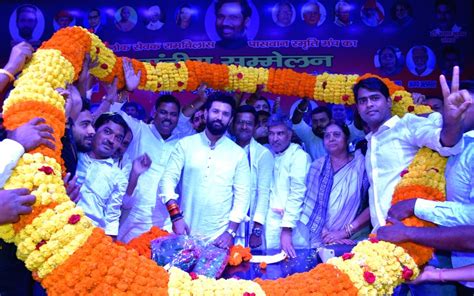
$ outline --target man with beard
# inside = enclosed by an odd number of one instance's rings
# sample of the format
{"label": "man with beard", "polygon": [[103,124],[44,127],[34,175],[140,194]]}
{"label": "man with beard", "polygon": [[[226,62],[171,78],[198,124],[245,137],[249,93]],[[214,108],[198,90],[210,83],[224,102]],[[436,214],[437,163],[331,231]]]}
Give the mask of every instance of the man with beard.
{"label": "man with beard", "polygon": [[121,213],[122,199],[125,194],[128,182],[125,176],[112,157],[122,142],[126,131],[129,129],[126,123],[120,115],[116,113],[104,113],[96,120],[95,125],[96,133],[92,142],[92,149],[87,153],[79,153],[79,160],[77,168],[78,182],[81,186],[80,192],[82,196],[78,203],[84,211],[85,214],[92,220],[94,225],[103,228],[106,234],[116,238],[119,228],[119,220]]}
{"label": "man with beard", "polygon": [[256,248],[263,244],[263,228],[267,213],[269,200],[270,186],[274,162],[273,156],[269,150],[252,138],[257,126],[257,113],[254,107],[247,105],[242,105],[237,110],[233,124],[233,128],[237,144],[244,149],[249,160],[251,177],[250,200],[250,208],[245,222],[240,225],[237,238],[238,243],[247,247]]}
{"label": "man with beard", "polygon": [[304,98],[298,105],[293,114],[292,118],[293,130],[299,138],[303,141],[306,151],[311,157],[313,161],[327,154],[326,153],[323,143],[323,133],[324,129],[329,123],[332,118],[332,115],[329,109],[323,106],[315,108],[311,113],[312,127],[311,127],[303,120],[304,113],[307,112],[309,102],[307,98]]}
{"label": "man with beard", "polygon": [[36,27],[38,23],[37,14],[37,8],[32,5],[26,4],[17,8],[16,15],[16,23],[20,37],[27,41],[32,41],[33,37],[33,32]]}
{"label": "man with beard", "polygon": [[73,177],[75,177],[78,160],[78,152],[87,153],[92,149],[92,143],[95,132],[92,115],[89,109],[90,106],[87,100],[82,100],[82,107],[76,118],[69,118],[68,121],[64,137],[61,139],[63,144],[62,157],[64,159],[67,172]]}
{"label": "man with beard", "polygon": [[192,115],[190,120],[193,128],[196,132],[197,133],[203,132],[205,130],[206,126],[205,110],[205,106],[202,106],[201,108],[194,113]]}
{"label": "man with beard", "polygon": [[247,0],[220,0],[215,3],[215,9],[216,21],[215,25],[217,33],[221,39],[215,44],[219,47],[229,49],[238,49],[247,46],[247,40],[246,31],[252,12],[252,10]]}
{"label": "man with beard", "polygon": [[[206,107],[206,114],[207,120],[204,132],[187,137],[179,141],[169,160],[168,164],[159,185],[160,195],[167,207],[176,234],[186,234],[197,235],[221,248],[228,248],[233,245],[237,228],[246,216],[249,206],[250,172],[248,158],[244,150],[227,137],[224,136],[234,114],[235,102],[231,96],[217,95],[208,100]],[[178,183],[182,184],[181,197],[175,193],[175,189]]]}
{"label": "man with beard", "polygon": [[[117,110],[127,123],[133,134],[133,138],[123,158],[132,161],[146,154],[150,156],[151,165],[149,169],[141,175],[134,191],[131,195],[132,202],[129,209],[124,210],[124,217],[121,221],[118,240],[127,242],[143,233],[148,231],[153,225],[163,228],[171,228],[171,223],[168,218],[168,214],[165,206],[157,196],[158,183],[164,171],[170,155],[179,139],[192,134],[193,130],[188,118],[180,112],[181,106],[178,100],[173,95],[164,95],[158,98],[155,104],[155,112],[153,122],[149,124],[134,118],[121,111],[122,104],[114,102],[118,101],[116,79],[107,89],[107,95],[103,102],[110,108],[110,104],[114,103],[112,109]],[[141,72],[135,73],[130,62],[127,58],[124,62],[124,73],[128,90],[133,90],[137,87],[140,80]],[[131,164],[124,163],[121,165],[126,166]]]}
{"label": "man with beard", "polygon": [[183,115],[190,118],[190,122],[195,133],[199,133],[205,130],[206,124],[206,119],[204,114],[205,112],[205,106],[208,96],[206,91],[207,89],[207,84],[202,84],[197,88],[197,93],[198,97],[189,104],[183,107],[182,111]]}

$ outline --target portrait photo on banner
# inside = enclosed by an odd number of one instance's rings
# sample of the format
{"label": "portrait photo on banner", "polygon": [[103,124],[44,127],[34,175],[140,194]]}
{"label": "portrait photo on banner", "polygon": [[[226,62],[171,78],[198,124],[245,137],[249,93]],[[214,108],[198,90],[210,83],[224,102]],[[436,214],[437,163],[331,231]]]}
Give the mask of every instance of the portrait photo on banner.
{"label": "portrait photo on banner", "polygon": [[407,54],[406,62],[408,70],[415,76],[423,77],[428,75],[432,73],[436,66],[436,57],[434,53],[428,46],[424,45],[416,45],[409,50]]}
{"label": "portrait photo on banner", "polygon": [[39,44],[45,28],[45,21],[44,16],[42,12],[37,6],[30,4],[24,4],[19,6],[11,13],[9,21],[9,29],[12,40],[11,44],[12,46],[23,41],[28,42],[34,46],[38,46]]}
{"label": "portrait photo on banner", "polygon": [[147,29],[151,31],[155,31],[160,29],[164,26],[165,22],[165,13],[163,9],[158,5],[153,5],[147,9],[144,16],[145,16],[144,20],[146,28]]}
{"label": "portrait photo on banner", "polygon": [[185,4],[180,5],[176,8],[175,15],[175,20],[177,27],[184,30],[189,28],[195,20],[196,15],[198,10],[193,6],[189,3],[185,3]]}
{"label": "portrait photo on banner", "polygon": [[292,3],[288,1],[280,1],[274,5],[271,12],[272,12],[272,19],[275,24],[281,27],[287,27],[291,25],[295,21],[296,15],[296,10]]}
{"label": "portrait photo on banner", "polygon": [[75,26],[76,24],[76,19],[72,12],[71,12],[67,10],[62,10],[55,14],[53,21],[53,25],[54,31],[56,31],[63,28]]}
{"label": "portrait photo on banner", "polygon": [[123,32],[128,32],[130,31],[136,26],[138,18],[137,13],[134,8],[133,8],[129,6],[121,6],[116,12],[114,16],[115,22],[115,27],[119,30]]}
{"label": "portrait photo on banner", "polygon": [[381,3],[380,3],[375,0],[366,0],[364,4],[362,6],[360,11],[360,15],[362,22],[366,25],[370,27],[375,27],[380,25],[384,20],[385,16],[385,12],[383,7]]}
{"label": "portrait photo on banner", "polygon": [[223,49],[239,49],[247,46],[248,40],[253,40],[258,33],[260,22],[258,10],[250,0],[242,0],[234,2],[228,2],[220,0],[216,0],[211,2],[206,12],[205,23],[206,32],[210,40],[216,41],[216,46]]}
{"label": "portrait photo on banner", "polygon": [[377,50],[374,56],[374,65],[378,70],[381,75],[386,76],[391,76],[396,75],[400,73],[405,63],[405,59],[400,49],[396,47],[392,46],[386,46]]}
{"label": "portrait photo on banner", "polygon": [[319,1],[313,0],[312,0],[305,2],[301,9],[301,18],[304,22],[306,24],[309,26],[321,26],[324,22],[326,19],[327,14],[326,9],[323,4],[322,5]]}

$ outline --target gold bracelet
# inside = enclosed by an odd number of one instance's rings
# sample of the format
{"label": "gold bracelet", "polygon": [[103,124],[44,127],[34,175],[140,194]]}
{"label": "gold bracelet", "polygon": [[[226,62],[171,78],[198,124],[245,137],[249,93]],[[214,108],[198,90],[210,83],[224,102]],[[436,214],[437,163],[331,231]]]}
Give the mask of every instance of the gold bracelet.
{"label": "gold bracelet", "polygon": [[12,82],[15,80],[15,76],[10,72],[9,71],[4,69],[0,69],[0,74],[4,74],[8,76],[11,83]]}

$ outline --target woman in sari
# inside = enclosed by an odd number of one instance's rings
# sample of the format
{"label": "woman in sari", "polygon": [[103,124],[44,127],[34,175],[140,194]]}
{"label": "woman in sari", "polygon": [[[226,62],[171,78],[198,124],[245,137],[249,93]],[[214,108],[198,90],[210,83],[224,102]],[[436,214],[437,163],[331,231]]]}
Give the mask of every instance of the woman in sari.
{"label": "woman in sari", "polygon": [[350,239],[354,234],[369,224],[370,217],[366,202],[369,184],[365,171],[365,158],[359,150],[352,154],[348,150],[348,144],[350,133],[347,126],[332,121],[325,129],[323,142],[328,154],[314,161],[311,166],[307,178],[307,189],[300,221],[307,226],[312,248],[317,248],[324,244],[338,243],[347,244],[353,243]]}

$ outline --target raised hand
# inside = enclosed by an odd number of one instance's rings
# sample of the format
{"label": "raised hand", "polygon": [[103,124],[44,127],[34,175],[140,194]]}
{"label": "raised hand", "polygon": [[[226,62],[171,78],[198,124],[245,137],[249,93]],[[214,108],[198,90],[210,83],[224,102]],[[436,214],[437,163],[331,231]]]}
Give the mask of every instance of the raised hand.
{"label": "raised hand", "polygon": [[34,49],[29,43],[25,42],[21,42],[13,47],[11,51],[8,63],[5,65],[4,69],[15,75],[22,70],[25,64],[31,59]]}
{"label": "raised hand", "polygon": [[201,100],[206,101],[207,99],[207,95],[206,91],[207,89],[207,85],[203,83],[201,83],[198,88],[197,91],[197,93],[200,99],[203,99]]}
{"label": "raised hand", "polygon": [[112,104],[113,103],[117,102],[119,98],[118,93],[118,87],[117,89],[118,80],[116,76],[110,84],[104,84],[104,86],[106,90],[105,101],[107,101]]}
{"label": "raised hand", "polygon": [[123,66],[124,74],[126,85],[127,91],[131,91],[135,90],[138,86],[140,82],[141,74],[142,74],[140,69],[138,72],[139,73],[135,73],[133,66],[130,59],[124,57],[123,62]]}
{"label": "raised hand", "polygon": [[444,75],[440,75],[440,84],[442,91],[444,99],[444,112],[443,119],[446,124],[457,124],[463,120],[465,112],[472,103],[473,99],[467,90],[459,90],[459,80],[460,74],[458,65],[453,68],[453,73],[452,77],[451,88],[450,89],[448,85],[446,79]]}
{"label": "raised hand", "polygon": [[138,157],[133,161],[132,170],[134,174],[139,175],[140,175],[149,169],[152,163],[152,161],[149,156],[146,153]]}

